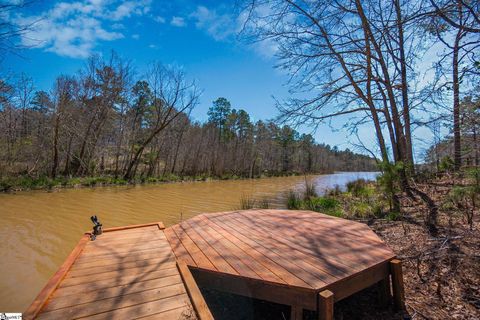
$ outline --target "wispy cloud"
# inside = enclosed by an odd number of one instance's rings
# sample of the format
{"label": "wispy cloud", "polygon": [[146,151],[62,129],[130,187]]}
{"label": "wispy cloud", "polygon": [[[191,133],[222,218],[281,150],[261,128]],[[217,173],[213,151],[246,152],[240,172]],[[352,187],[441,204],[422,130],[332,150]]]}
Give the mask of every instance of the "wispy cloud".
{"label": "wispy cloud", "polygon": [[[210,9],[204,6],[198,6],[195,11],[190,14],[189,17],[194,20],[196,28],[205,32],[215,40],[220,41],[230,40],[238,34],[240,33],[246,21],[247,16],[245,12],[236,15],[229,11],[228,9],[221,7]],[[278,44],[271,39],[251,43],[249,46],[259,55],[268,59],[273,57],[278,50]]]}
{"label": "wispy cloud", "polygon": [[162,24],[166,22],[166,19],[164,17],[160,16],[157,16],[153,18],[155,22],[156,21],[157,23],[161,23]]}
{"label": "wispy cloud", "polygon": [[209,9],[204,6],[198,6],[195,11],[190,14],[190,17],[195,21],[195,25],[198,29],[203,30],[213,38],[218,41],[223,40],[235,34],[238,30],[238,26],[236,18],[232,15],[228,13],[221,13],[214,9]]}
{"label": "wispy cloud", "polygon": [[42,48],[46,51],[53,52],[59,55],[75,58],[84,58],[89,56],[94,50],[98,42],[116,40],[124,37],[118,27],[124,19],[145,14],[149,11],[151,0],[133,1],[117,1],[86,0],[74,2],[59,2],[50,9],[38,15],[14,17],[13,21],[23,25],[38,21],[30,31],[22,35],[21,40],[22,44],[29,47]]}
{"label": "wispy cloud", "polygon": [[186,23],[184,18],[183,17],[173,16],[170,23],[173,26],[180,27],[182,27],[186,26]]}

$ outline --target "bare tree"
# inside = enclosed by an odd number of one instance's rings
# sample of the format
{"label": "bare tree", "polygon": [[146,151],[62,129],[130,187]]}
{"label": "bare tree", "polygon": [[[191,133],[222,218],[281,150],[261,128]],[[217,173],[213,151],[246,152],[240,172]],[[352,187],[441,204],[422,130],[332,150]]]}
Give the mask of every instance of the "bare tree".
{"label": "bare tree", "polygon": [[[438,39],[444,44],[448,51],[440,60],[437,65],[440,73],[451,71],[451,80],[446,83],[447,87],[451,85],[453,93],[453,123],[454,145],[454,162],[456,170],[460,169],[462,162],[461,130],[460,117],[460,101],[461,97],[460,84],[469,73],[474,69],[475,53],[480,46],[480,2],[459,0],[450,1],[430,0],[432,7],[433,14],[432,25],[432,31],[436,34]],[[445,62],[449,58],[451,59],[451,63]]]}
{"label": "bare tree", "polygon": [[139,146],[128,163],[124,175],[124,179],[131,179],[135,174],[137,166],[145,149],[159,133],[164,130],[181,114],[189,111],[197,105],[200,92],[196,87],[195,83],[187,81],[183,72],[170,67],[163,66],[159,63],[154,63],[148,73],[148,83],[151,89],[153,98],[147,117],[148,119],[148,125],[147,132],[144,138],[139,141]]}

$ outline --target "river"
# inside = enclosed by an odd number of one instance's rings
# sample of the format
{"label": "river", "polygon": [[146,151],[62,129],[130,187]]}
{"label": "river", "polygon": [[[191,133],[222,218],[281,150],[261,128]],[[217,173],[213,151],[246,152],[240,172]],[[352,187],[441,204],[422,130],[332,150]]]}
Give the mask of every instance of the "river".
{"label": "river", "polygon": [[[53,192],[40,191],[22,192],[14,194],[0,194],[0,252],[1,256],[0,269],[0,312],[23,312],[31,302],[68,255],[84,232],[91,229],[90,215],[96,214],[105,228],[126,225],[161,221],[168,226],[200,213],[223,211],[238,209],[241,197],[249,197],[259,201],[267,199],[271,208],[284,208],[285,196],[288,190],[293,189],[300,190],[304,185],[305,177],[297,176],[243,180],[191,182],[136,186],[123,186],[57,190]],[[326,175],[310,176],[306,178],[313,182],[319,194],[337,185],[344,189],[346,183],[359,178],[374,179],[377,174],[370,172],[345,172]]]}

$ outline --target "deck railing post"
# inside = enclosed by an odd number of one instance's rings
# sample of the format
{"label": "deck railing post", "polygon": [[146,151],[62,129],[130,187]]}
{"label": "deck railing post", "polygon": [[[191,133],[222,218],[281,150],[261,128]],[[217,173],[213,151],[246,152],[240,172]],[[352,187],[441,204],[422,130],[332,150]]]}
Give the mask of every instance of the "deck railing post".
{"label": "deck railing post", "polygon": [[390,270],[392,281],[393,296],[395,308],[398,310],[404,310],[405,308],[404,300],[405,300],[404,292],[403,277],[402,268],[402,264],[401,260],[397,259],[390,260]]}
{"label": "deck railing post", "polygon": [[319,301],[318,314],[318,319],[321,320],[333,320],[334,306],[334,293],[329,290],[325,290],[321,292],[320,292],[318,297]]}

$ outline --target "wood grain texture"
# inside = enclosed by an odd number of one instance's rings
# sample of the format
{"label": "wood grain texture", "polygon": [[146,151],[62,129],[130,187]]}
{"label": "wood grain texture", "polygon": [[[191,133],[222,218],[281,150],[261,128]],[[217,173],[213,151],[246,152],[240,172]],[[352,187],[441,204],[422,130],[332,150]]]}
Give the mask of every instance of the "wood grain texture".
{"label": "wood grain texture", "polygon": [[[56,274],[52,278],[25,314],[27,319],[126,319],[138,318],[159,319],[177,319],[193,310],[204,316],[201,320],[212,320],[206,316],[210,312],[192,277],[179,272],[175,256],[164,232],[164,226],[160,223],[147,224],[106,229],[95,241],[90,241],[89,234],[85,235]],[[191,301],[191,297],[195,297],[195,306]],[[184,283],[188,281],[188,291]],[[181,239],[187,235],[180,234]],[[191,246],[193,242],[186,242]]]}
{"label": "wood grain texture", "polygon": [[395,258],[395,254],[367,225],[310,211],[272,210],[243,210],[199,215],[166,229],[167,238],[177,258],[192,268],[199,284],[234,293],[275,302],[290,304],[294,313],[299,317],[301,307],[313,310],[317,309],[318,294],[329,289],[336,302],[388,277],[389,271],[389,261]]}

